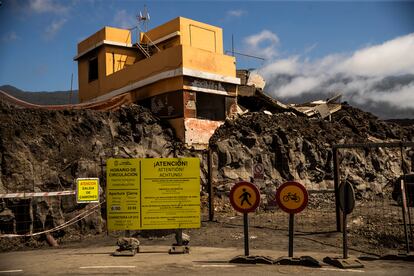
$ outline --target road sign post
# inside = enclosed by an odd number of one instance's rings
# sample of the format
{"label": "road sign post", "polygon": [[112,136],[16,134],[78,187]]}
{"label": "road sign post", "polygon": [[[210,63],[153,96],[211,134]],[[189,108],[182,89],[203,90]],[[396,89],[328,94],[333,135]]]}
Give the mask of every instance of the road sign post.
{"label": "road sign post", "polygon": [[281,209],[289,214],[289,244],[288,255],[291,259],[293,256],[293,248],[294,226],[294,214],[302,211],[306,208],[308,201],[308,194],[305,188],[302,184],[293,181],[289,181],[281,185],[278,189],[276,193],[276,200],[278,205]]}
{"label": "road sign post", "polygon": [[342,221],[343,243],[343,258],[337,258],[325,257],[323,261],[334,266],[341,268],[360,268],[364,267],[362,263],[358,260],[354,259],[350,259],[348,255],[348,249],[347,226],[347,217],[353,210],[355,206],[355,193],[352,184],[347,181],[340,185],[338,190],[339,200],[339,207],[342,211]]}
{"label": "road sign post", "polygon": [[347,215],[351,213],[353,210],[355,206],[355,195],[354,190],[352,186],[349,182],[344,182],[339,188],[339,201],[340,209],[342,210],[343,214],[342,218],[343,218],[342,224],[343,228],[342,230],[343,234],[343,258],[346,259],[348,258],[348,250],[347,227]]}
{"label": "road sign post", "polygon": [[260,201],[260,193],[257,187],[253,184],[249,182],[243,182],[238,183],[233,186],[230,192],[230,196],[229,196],[231,204],[236,211],[243,213],[244,229],[244,242],[245,256],[249,256],[250,252],[249,251],[248,214],[250,212],[254,212],[259,205]]}
{"label": "road sign post", "polygon": [[249,248],[249,226],[248,217],[248,213],[244,213],[243,215],[244,229],[244,240],[245,256],[249,256],[250,255]]}

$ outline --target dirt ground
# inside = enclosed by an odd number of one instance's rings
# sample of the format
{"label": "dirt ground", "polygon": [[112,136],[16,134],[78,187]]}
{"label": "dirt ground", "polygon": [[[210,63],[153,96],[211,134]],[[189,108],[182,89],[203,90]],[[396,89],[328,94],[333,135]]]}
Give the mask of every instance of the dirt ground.
{"label": "dirt ground", "polygon": [[[383,216],[375,216],[375,213],[370,214],[370,219],[363,213],[357,213],[350,217],[348,227],[348,243],[350,252],[355,255],[374,255],[397,254],[405,252],[403,231],[402,226],[390,220],[388,224],[383,222]],[[325,209],[310,208],[295,216],[295,227],[294,246],[295,250],[314,252],[326,252],[342,254],[342,233],[336,231],[335,210],[326,211]],[[202,218],[201,229],[185,229],[182,231],[190,236],[190,246],[229,248],[238,248],[242,250],[244,245],[243,222],[243,215],[234,211],[228,212],[215,212],[214,221],[208,221],[208,213],[204,212]],[[250,250],[274,250],[288,252],[288,214],[277,210],[269,210],[249,214],[249,230]],[[60,248],[69,248],[103,246],[115,246],[118,237],[124,236],[124,231],[97,234],[81,235],[68,231],[64,238],[56,238]],[[156,230],[152,231],[131,231],[131,236],[138,238],[143,245],[171,246],[175,241],[174,230]],[[2,238],[1,244],[9,244],[10,248],[2,247],[3,252],[18,250],[43,249],[49,247],[42,236],[35,238]]]}
{"label": "dirt ground", "polygon": [[[80,241],[63,244],[58,248],[47,248],[0,253],[0,273],[8,275],[43,275],[47,274],[60,275],[166,275],[250,275],[254,274],[265,275],[301,275],[305,273],[311,275],[359,275],[363,273],[367,275],[411,275],[414,268],[414,262],[398,261],[363,261],[364,267],[344,270],[327,265],[322,261],[325,256],[336,257],[341,255],[341,249],[337,246],[340,240],[340,233],[322,233],[310,235],[295,235],[295,246],[294,257],[311,256],[321,263],[321,268],[297,266],[232,264],[228,262],[234,257],[244,254],[242,230],[240,216],[226,219],[220,216],[217,222],[203,222],[201,229],[185,231],[191,235],[190,254],[178,255],[172,255],[166,254],[174,240],[173,235],[167,233],[163,236],[148,238],[139,238],[141,242],[140,252],[133,257],[114,257],[110,255],[116,250],[115,244],[118,233],[112,233],[105,235],[87,237]],[[285,230],[275,230],[268,227],[250,227],[250,255],[261,256],[268,256],[274,259],[287,255],[287,238]],[[359,250],[350,250],[350,257],[354,259],[363,253]],[[269,214],[259,214],[260,219],[269,219]]]}
{"label": "dirt ground", "polygon": [[[297,266],[243,265],[227,263],[231,258],[244,253],[243,218],[241,214],[231,210],[215,211],[214,221],[209,221],[207,209],[203,209],[201,228],[183,230],[191,237],[190,245],[191,251],[189,255],[168,255],[167,251],[175,241],[173,230],[143,231],[144,232],[132,231],[132,235],[140,240],[142,252],[133,257],[112,257],[111,253],[115,251],[117,238],[124,235],[124,231],[105,233],[94,235],[73,235],[72,239],[60,240],[58,249],[49,247],[43,242],[41,248],[34,249],[30,244],[15,251],[0,253],[0,273],[34,275],[55,274],[72,275],[95,274],[99,275],[114,274],[138,274],[156,275],[175,274],[229,275],[270,274],[274,275],[291,274],[297,275],[305,273],[319,275],[345,274],[392,275],[411,275],[414,268],[414,262],[392,261],[363,261],[365,268],[344,271],[322,263],[325,256],[337,257],[342,256],[342,233],[336,232],[335,216],[334,209],[325,201],[326,206],[311,206],[295,216],[294,256],[312,256],[324,265],[320,268],[313,268]],[[390,213],[388,223],[384,223],[383,209],[375,202],[359,203],[357,211],[350,217],[349,236],[349,255],[353,258],[361,256],[405,253],[399,234],[390,242],[392,236],[383,236],[392,228],[395,234],[398,217]],[[249,213],[249,235],[250,255],[270,256],[275,259],[279,257],[288,255],[288,214],[276,209]],[[386,204],[387,210],[400,211],[399,207],[390,202]],[[217,198],[216,205],[228,206]]]}

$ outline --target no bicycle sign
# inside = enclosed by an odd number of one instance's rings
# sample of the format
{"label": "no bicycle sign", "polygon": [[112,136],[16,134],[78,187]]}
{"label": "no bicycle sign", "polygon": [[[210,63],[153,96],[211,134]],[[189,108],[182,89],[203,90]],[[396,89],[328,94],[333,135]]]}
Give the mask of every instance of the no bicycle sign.
{"label": "no bicycle sign", "polygon": [[291,214],[298,213],[304,210],[308,203],[308,194],[304,186],[297,182],[292,181],[288,181],[281,185],[278,189],[276,193],[276,200],[280,208],[284,211]]}

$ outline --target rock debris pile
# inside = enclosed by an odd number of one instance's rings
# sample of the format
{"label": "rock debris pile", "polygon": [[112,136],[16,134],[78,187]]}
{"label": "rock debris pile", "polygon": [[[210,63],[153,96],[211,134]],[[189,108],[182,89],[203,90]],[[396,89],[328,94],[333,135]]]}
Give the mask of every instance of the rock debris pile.
{"label": "rock debris pile", "polygon": [[[265,178],[261,188],[264,193],[273,195],[277,186],[287,180],[296,180],[304,184],[310,190],[333,189],[333,163],[332,148],[333,144],[403,141],[413,141],[414,128],[410,126],[402,127],[396,124],[379,120],[373,115],[344,104],[341,110],[332,115],[332,120],[312,120],[289,113],[280,113],[269,115],[264,112],[247,113],[234,120],[229,120],[217,130],[210,140],[210,147],[215,153],[215,162],[218,170],[214,175],[214,181],[224,183],[218,186],[218,193],[228,191],[229,185],[224,184],[239,179],[249,179],[252,175],[252,168],[255,163],[263,163],[265,170]],[[413,153],[409,148],[402,148],[403,160],[399,148],[393,149],[381,148],[377,149],[357,149],[341,150],[340,155],[340,163],[342,180],[346,177],[355,187],[359,196],[368,197],[382,193],[398,175],[410,170],[410,163]]]}
{"label": "rock debris pile", "polygon": [[[197,156],[201,158],[202,192],[205,196],[207,159],[206,154],[185,148],[175,136],[171,127],[153,115],[146,109],[137,105],[125,106],[116,111],[104,112],[81,110],[52,111],[37,109],[21,109],[0,101],[0,193],[27,192],[48,192],[74,189],[74,180],[79,177],[105,177],[104,165],[107,158],[135,158]],[[213,155],[213,180],[218,196],[226,194],[234,181],[251,179],[253,163],[260,162],[265,166],[265,177],[260,190],[265,194],[273,194],[278,184],[291,179],[299,180],[310,189],[331,189],[333,185],[332,145],[340,143],[384,142],[399,140],[412,141],[414,128],[381,121],[369,113],[344,105],[341,111],[335,113],[330,122],[325,120],[311,120],[288,112],[270,115],[263,112],[246,113],[233,120],[227,120],[215,133],[209,142]],[[410,168],[411,149],[403,149],[403,163],[399,150],[380,149],[369,150],[346,150],[341,153],[340,159],[344,177],[353,183],[361,197],[369,197],[382,192],[386,186],[403,172],[403,168]],[[58,226],[84,211],[85,205],[76,204],[74,197],[38,197],[31,199],[0,199],[2,208],[0,215],[6,214],[14,224],[12,232],[17,233],[38,232]],[[101,211],[64,230],[54,233],[55,237],[69,235],[71,231],[85,233],[104,231],[105,206]],[[10,229],[2,227],[1,232],[10,234]]]}

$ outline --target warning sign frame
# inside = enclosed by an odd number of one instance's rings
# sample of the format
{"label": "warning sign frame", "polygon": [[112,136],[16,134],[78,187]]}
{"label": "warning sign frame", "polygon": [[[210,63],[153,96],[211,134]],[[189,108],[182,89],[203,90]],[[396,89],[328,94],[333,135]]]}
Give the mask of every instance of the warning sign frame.
{"label": "warning sign frame", "polygon": [[200,158],[153,158],[107,159],[107,192],[108,230],[138,230],[201,228],[200,191]]}
{"label": "warning sign frame", "polygon": [[[77,203],[99,203],[100,193],[99,178],[77,178],[76,181],[76,197]],[[92,184],[88,184],[88,189],[84,192],[88,193],[93,192],[93,199],[89,200],[83,199],[79,199],[82,198],[83,193],[82,191],[84,190],[82,184],[85,183],[84,186],[88,182],[93,182]]]}
{"label": "warning sign frame", "polygon": [[253,167],[253,178],[256,180],[263,180],[264,178],[264,171],[265,173],[264,165],[261,163],[255,163]]}
{"label": "warning sign frame", "polygon": [[[241,213],[246,213],[253,212],[256,210],[260,203],[260,192],[258,188],[252,183],[244,181],[243,181],[236,183],[231,189],[229,197],[231,205],[232,205],[235,210]],[[237,202],[238,198],[236,194],[236,193],[239,189],[243,189],[243,187],[246,187],[252,190],[255,194],[255,200],[249,208],[242,208]]]}
{"label": "warning sign frame", "polygon": [[136,159],[129,158],[123,159],[111,158],[107,160],[107,183],[106,190],[107,212],[107,228],[110,230],[139,230],[140,202],[140,162]]}
{"label": "warning sign frame", "polygon": [[[289,181],[284,183],[277,189],[276,194],[276,200],[278,205],[281,209],[287,213],[292,214],[299,213],[304,210],[307,206],[308,202],[308,193],[305,187],[301,184],[295,181]],[[281,199],[281,195],[283,191],[287,188],[293,186],[294,186],[298,188],[302,191],[303,201],[299,207],[293,209],[288,207],[287,206]]]}

